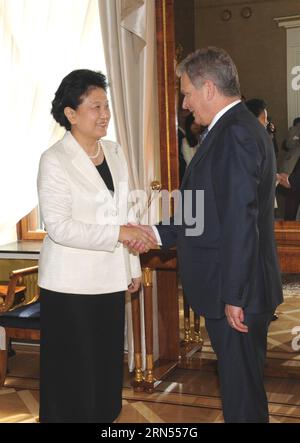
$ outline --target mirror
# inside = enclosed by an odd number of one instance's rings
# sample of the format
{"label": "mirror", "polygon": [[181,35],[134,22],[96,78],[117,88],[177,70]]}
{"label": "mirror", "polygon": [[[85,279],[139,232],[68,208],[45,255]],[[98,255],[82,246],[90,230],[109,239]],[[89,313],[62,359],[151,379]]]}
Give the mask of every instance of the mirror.
{"label": "mirror", "polygon": [[[300,116],[300,42],[300,25],[299,4],[297,0],[248,1],[246,6],[242,0],[174,0],[174,24],[176,53],[181,59],[197,48],[210,45],[221,47],[227,50],[235,62],[239,73],[242,94],[246,99],[259,98],[266,102],[269,124],[267,129],[272,139],[276,155],[278,172],[291,173],[300,155],[300,126],[291,128],[294,119]],[[300,220],[300,190],[288,189],[278,183],[276,191],[275,219],[281,221],[279,229],[283,229],[284,221]],[[179,112],[179,125],[182,125],[182,113]]]}

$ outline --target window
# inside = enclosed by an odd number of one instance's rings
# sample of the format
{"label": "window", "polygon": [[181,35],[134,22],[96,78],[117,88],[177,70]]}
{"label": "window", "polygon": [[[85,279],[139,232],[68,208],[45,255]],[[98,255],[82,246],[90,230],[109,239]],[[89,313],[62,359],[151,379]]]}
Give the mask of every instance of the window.
{"label": "window", "polygon": [[[45,235],[37,207],[36,179],[40,154],[60,138],[64,131],[54,121],[49,111],[54,93],[63,77],[74,69],[87,68],[106,72],[99,17],[98,0],[44,0],[40,2],[33,0],[17,0],[19,2],[0,0],[0,25],[3,32],[0,35],[0,65],[7,67],[2,72],[3,77],[2,82],[5,86],[1,100],[1,145],[6,148],[0,151],[1,174],[0,179],[0,189],[7,189],[7,192],[0,192],[0,206],[5,209],[0,215],[0,226],[12,226],[17,224],[19,239],[39,239]],[[109,129],[108,138],[115,140],[113,117]]]}
{"label": "window", "polygon": [[40,213],[37,205],[27,216],[26,216],[21,219],[17,227],[18,239],[23,240],[43,240],[46,234],[43,224],[41,220]]}

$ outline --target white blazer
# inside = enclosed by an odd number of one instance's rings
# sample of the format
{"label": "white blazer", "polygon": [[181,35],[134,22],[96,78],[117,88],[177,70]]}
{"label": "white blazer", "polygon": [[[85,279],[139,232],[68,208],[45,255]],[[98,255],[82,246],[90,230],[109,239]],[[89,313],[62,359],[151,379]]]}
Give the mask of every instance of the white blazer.
{"label": "white blazer", "polygon": [[133,255],[118,241],[120,226],[134,220],[128,218],[128,204],[127,200],[128,172],[125,156],[120,146],[114,142],[102,140],[103,151],[113,179],[115,194],[111,195],[95,166],[68,130],[63,138],[42,154],[38,174],[38,192],[40,209],[47,233],[43,243],[39,261],[39,287],[59,292],[82,294],[102,294],[126,290],[132,279],[141,276],[139,257]]}

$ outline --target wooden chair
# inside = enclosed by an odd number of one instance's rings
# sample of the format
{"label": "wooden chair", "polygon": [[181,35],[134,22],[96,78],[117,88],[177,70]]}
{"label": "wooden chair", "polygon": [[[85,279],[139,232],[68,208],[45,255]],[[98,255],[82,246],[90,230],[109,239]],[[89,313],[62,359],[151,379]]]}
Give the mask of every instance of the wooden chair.
{"label": "wooden chair", "polygon": [[[38,266],[35,266],[10,272],[10,278],[7,285],[1,285],[1,290],[0,297],[2,297],[2,302],[0,305],[0,386],[4,385],[7,369],[7,365],[8,345],[12,339],[25,340],[40,340],[40,304],[38,300],[39,296],[37,281]],[[28,300],[27,291],[34,294]]]}

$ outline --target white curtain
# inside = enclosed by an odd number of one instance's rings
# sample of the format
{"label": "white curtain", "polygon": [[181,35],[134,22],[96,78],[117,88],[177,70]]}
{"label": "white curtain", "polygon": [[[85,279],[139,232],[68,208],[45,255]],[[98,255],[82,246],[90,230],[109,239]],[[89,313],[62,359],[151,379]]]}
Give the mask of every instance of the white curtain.
{"label": "white curtain", "polygon": [[[99,6],[102,36],[108,76],[111,84],[111,93],[116,125],[117,137],[127,156],[132,180],[132,189],[143,189],[150,196],[150,182],[156,179],[160,180],[160,172],[159,136],[156,65],[155,0],[99,0]],[[134,365],[130,296],[126,302],[127,337],[129,350],[128,357],[130,371]],[[153,223],[157,221],[156,201],[153,201],[154,210],[149,211],[150,216],[143,217],[143,223]],[[154,303],[154,312],[156,312],[156,282],[154,277],[153,287]],[[158,351],[158,343],[154,341],[155,355]],[[143,312],[143,303],[141,307]],[[153,326],[157,329],[157,325]]]}
{"label": "white curtain", "polygon": [[111,83],[112,102],[116,121],[116,130],[117,136],[128,158],[131,170],[132,182],[134,189],[143,189],[148,192],[152,180],[159,179],[160,164],[159,166],[158,115],[156,65],[155,1],[151,0],[99,0],[99,6],[102,36],[104,47],[108,76]]}
{"label": "white curtain", "polygon": [[[14,240],[16,223],[37,205],[36,180],[38,164],[41,153],[59,138],[64,131],[56,125],[50,113],[51,102],[61,79],[73,69],[86,68],[105,71],[105,65],[100,28],[98,0],[0,0],[0,60],[1,68],[0,75],[2,88],[0,113],[1,129],[0,160],[1,169],[0,180],[0,244]],[[112,122],[109,127],[114,129]]]}

